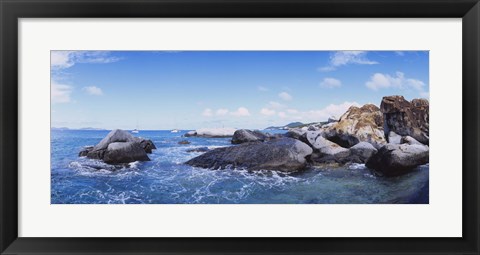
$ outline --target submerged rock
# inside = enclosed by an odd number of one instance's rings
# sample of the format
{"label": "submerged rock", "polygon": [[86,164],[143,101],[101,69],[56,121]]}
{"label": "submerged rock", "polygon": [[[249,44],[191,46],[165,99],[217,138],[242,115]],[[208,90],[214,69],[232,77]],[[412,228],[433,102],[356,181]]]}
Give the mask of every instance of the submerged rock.
{"label": "submerged rock", "polygon": [[289,138],[281,138],[263,142],[254,142],[244,143],[237,146],[218,148],[207,152],[186,162],[188,165],[205,168],[218,169],[224,169],[229,167],[240,168],[245,168],[249,170],[262,170],[295,171],[301,170],[305,168],[307,164],[306,157],[310,155],[313,151],[311,147],[301,141]]}
{"label": "submerged rock", "polygon": [[190,137],[198,135],[197,134],[197,132],[195,131],[189,131],[185,134],[183,135],[186,137]]}
{"label": "submerged rock", "polygon": [[231,142],[233,144],[239,144],[247,142],[251,142],[260,141],[262,142],[268,139],[269,137],[268,135],[261,132],[257,130],[252,131],[247,129],[239,129],[241,130],[236,130],[233,135]]}
{"label": "submerged rock", "polygon": [[383,129],[383,116],[378,107],[372,104],[367,104],[361,107],[352,106],[340,117],[339,121],[325,128],[324,136],[329,140],[343,147],[349,148],[362,141],[370,143],[377,148],[387,143],[386,142]]}
{"label": "submerged rock", "polygon": [[388,97],[383,97],[380,108],[384,119],[384,128],[385,136],[389,136],[389,133],[392,131],[401,136],[410,136],[423,144],[429,145],[429,101],[425,99],[414,99],[410,102],[405,100],[403,96],[386,96]]}
{"label": "submerged rock", "polygon": [[185,145],[189,144],[191,143],[187,140],[181,140],[183,141],[179,141],[178,144]]}
{"label": "submerged rock", "polygon": [[146,153],[152,153],[152,150],[157,148],[152,141],[147,139],[132,136],[131,133],[118,129],[112,131],[96,145],[84,148],[79,154],[79,156],[85,156],[91,159],[97,159],[102,160],[106,163],[111,164],[117,164],[128,163],[136,161],[148,161],[150,160]]}
{"label": "submerged rock", "polygon": [[366,164],[367,167],[381,173],[386,176],[395,176],[403,174],[412,170],[417,166],[425,164],[429,162],[429,147],[424,145],[414,144],[387,144],[379,149],[378,152],[369,159]]}
{"label": "submerged rock", "polygon": [[197,147],[199,148],[195,148],[186,150],[186,152],[204,152],[209,151],[209,148],[207,147]]}
{"label": "submerged rock", "polygon": [[94,146],[85,146],[87,147],[83,147],[85,148],[79,152],[79,157],[83,157],[87,156],[89,152],[93,150]]}

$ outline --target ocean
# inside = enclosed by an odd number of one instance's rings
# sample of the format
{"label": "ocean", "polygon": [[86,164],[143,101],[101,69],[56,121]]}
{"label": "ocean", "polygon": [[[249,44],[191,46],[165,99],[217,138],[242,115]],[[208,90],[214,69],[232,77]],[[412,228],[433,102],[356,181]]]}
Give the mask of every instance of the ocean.
{"label": "ocean", "polygon": [[[187,150],[202,147],[214,148],[226,146],[232,146],[229,138],[216,138],[182,137],[187,131],[173,133],[169,131],[142,131],[133,135],[151,139],[158,148],[150,155],[151,162],[134,162],[125,167],[114,168],[99,161],[77,156],[79,152],[84,146],[94,146],[110,131],[84,130],[51,130],[51,204],[233,204],[362,204],[395,203],[429,203],[429,164],[420,166],[410,173],[397,177],[390,178],[375,176],[362,164],[353,164],[335,168],[314,168],[300,172],[288,174],[275,171],[256,171],[252,172],[242,169],[214,170],[188,166],[182,163],[202,153],[196,152],[187,152]],[[192,143],[185,145],[177,144],[184,139]],[[277,133],[286,131],[272,131]]]}

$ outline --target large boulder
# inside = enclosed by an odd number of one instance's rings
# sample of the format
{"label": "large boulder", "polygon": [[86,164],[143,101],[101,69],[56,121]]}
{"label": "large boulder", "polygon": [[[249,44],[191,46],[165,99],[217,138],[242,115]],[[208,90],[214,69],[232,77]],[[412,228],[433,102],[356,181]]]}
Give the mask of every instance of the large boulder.
{"label": "large boulder", "polygon": [[386,96],[388,97],[383,97],[380,108],[384,119],[384,132],[386,137],[388,137],[390,132],[392,131],[401,136],[410,136],[423,144],[429,144],[429,101],[425,99],[414,99],[410,102],[405,100],[403,96]]}
{"label": "large boulder", "polygon": [[231,142],[233,144],[239,144],[247,142],[251,142],[260,141],[262,142],[270,138],[269,137],[269,136],[257,130],[252,131],[247,129],[239,129],[241,130],[236,130],[233,135]]}
{"label": "large boulder", "polygon": [[350,160],[353,163],[366,163],[370,157],[377,153],[377,149],[371,144],[366,142],[360,142],[350,148],[351,155]]}
{"label": "large boulder", "polygon": [[304,130],[303,130],[299,128],[291,128],[285,135],[285,137],[294,138],[294,139],[298,139],[308,131]]}
{"label": "large boulder", "polygon": [[119,142],[133,142],[137,139],[128,132],[123,130],[117,129],[116,129],[107,134],[107,136],[101,140],[98,144],[94,146],[93,150],[97,151],[99,150],[103,150],[107,149],[107,148],[110,143]]}
{"label": "large boulder", "polygon": [[194,136],[198,137],[213,138],[224,138],[233,137],[234,133],[237,130],[233,128],[205,128],[201,129],[198,129],[194,131],[189,131],[183,136],[188,137]]}
{"label": "large boulder", "polygon": [[85,147],[79,154],[79,156],[86,156],[86,158],[103,160],[105,163],[112,164],[116,164],[127,163],[137,161],[149,161],[147,154],[152,152],[156,147],[152,141],[147,139],[132,136],[131,133],[118,129],[112,131],[95,146]]}
{"label": "large boulder", "polygon": [[386,142],[383,129],[383,116],[378,107],[372,104],[367,104],[361,107],[352,106],[340,117],[339,121],[324,128],[325,132],[324,133],[325,138],[343,147],[349,148],[361,141],[371,143],[374,147],[378,148],[384,145]]}
{"label": "large boulder", "polygon": [[104,154],[103,160],[105,163],[112,164],[128,163],[136,161],[150,161],[150,160],[145,151],[139,143],[135,142],[114,142],[109,144]]}
{"label": "large boulder", "polygon": [[394,176],[401,175],[410,171],[417,167],[417,166],[425,164],[429,162],[429,147],[425,145],[413,144],[406,144],[388,144],[380,148],[376,154],[374,155],[367,161],[366,166],[386,176]]}
{"label": "large boulder", "polygon": [[188,165],[205,168],[218,169],[224,169],[229,167],[240,168],[245,168],[249,170],[275,170],[288,172],[301,170],[305,168],[307,164],[306,157],[312,153],[312,148],[306,144],[298,140],[290,138],[280,138],[264,142],[254,142],[244,143],[237,146],[233,146],[214,149],[207,152],[186,162]]}
{"label": "large boulder", "polygon": [[347,162],[350,155],[349,149],[344,148],[326,139],[320,135],[316,137],[315,141],[311,144],[314,150],[310,158],[312,162],[317,163],[343,163]]}

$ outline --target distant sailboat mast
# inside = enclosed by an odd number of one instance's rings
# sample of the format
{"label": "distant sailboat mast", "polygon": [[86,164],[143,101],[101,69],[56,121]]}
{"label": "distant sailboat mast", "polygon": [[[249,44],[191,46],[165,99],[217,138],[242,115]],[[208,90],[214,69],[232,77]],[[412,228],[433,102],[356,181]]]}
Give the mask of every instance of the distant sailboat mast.
{"label": "distant sailboat mast", "polygon": [[133,131],[132,129],[132,133],[139,133],[138,126],[138,118],[137,121],[136,127]]}

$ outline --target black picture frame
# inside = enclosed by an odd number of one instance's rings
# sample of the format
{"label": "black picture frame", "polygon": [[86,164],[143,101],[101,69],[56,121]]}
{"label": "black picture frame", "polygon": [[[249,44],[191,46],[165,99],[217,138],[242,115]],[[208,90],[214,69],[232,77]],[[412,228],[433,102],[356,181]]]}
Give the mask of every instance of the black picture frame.
{"label": "black picture frame", "polygon": [[[480,25],[480,5],[477,0],[266,0],[122,0],[114,1],[98,0],[0,0],[1,31],[0,46],[1,63],[0,110],[0,198],[0,250],[1,254],[184,254],[188,253],[207,254],[389,254],[479,254],[479,153],[479,117]],[[463,238],[457,238],[28,238],[18,237],[18,107],[18,18],[62,18],[91,18],[95,17],[118,18],[178,17],[241,18],[272,18],[277,17],[318,18],[368,18],[462,18],[463,62],[462,106],[463,194]]]}

